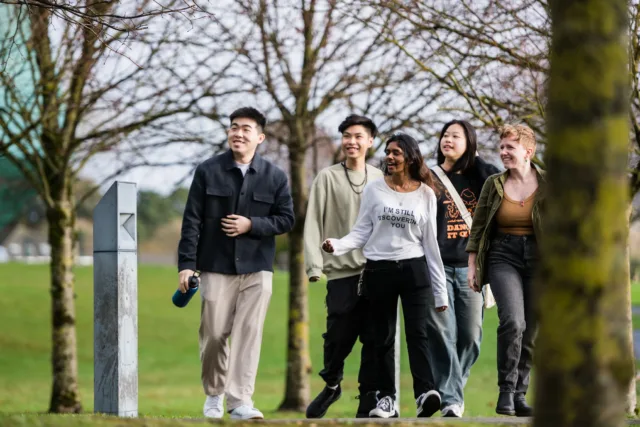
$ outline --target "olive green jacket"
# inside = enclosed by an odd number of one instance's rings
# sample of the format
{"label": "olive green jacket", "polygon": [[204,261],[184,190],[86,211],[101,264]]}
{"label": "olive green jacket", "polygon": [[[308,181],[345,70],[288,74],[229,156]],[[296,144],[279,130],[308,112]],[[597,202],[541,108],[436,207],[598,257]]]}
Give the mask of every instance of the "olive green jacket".
{"label": "olive green jacket", "polygon": [[[477,283],[486,284],[488,279],[485,275],[486,271],[486,255],[489,249],[490,243],[495,225],[495,215],[501,205],[504,195],[504,184],[508,175],[508,170],[491,176],[484,183],[474,215],[469,240],[466,249],[467,252],[476,252],[476,277]],[[542,203],[545,197],[545,190],[546,184],[544,171],[535,165],[534,166],[538,175],[539,186],[534,201],[532,212],[533,225],[535,234],[539,236],[542,228],[541,213]]]}

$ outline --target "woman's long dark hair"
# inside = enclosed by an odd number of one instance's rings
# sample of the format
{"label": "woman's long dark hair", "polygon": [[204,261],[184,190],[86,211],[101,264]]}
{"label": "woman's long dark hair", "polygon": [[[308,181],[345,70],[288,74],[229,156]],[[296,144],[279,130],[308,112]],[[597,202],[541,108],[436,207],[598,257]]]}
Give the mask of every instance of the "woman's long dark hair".
{"label": "woman's long dark hair", "polygon": [[475,161],[477,149],[477,137],[475,129],[470,123],[464,120],[452,120],[445,124],[442,129],[438,142],[437,159],[438,165],[443,165],[445,158],[440,146],[440,142],[449,127],[456,124],[461,126],[463,128],[466,140],[466,150],[460,158],[456,162],[451,170],[447,171],[448,175],[457,172],[466,173],[474,170]]}
{"label": "woman's long dark hair", "polygon": [[[417,141],[407,134],[401,133],[395,133],[386,142],[385,149],[394,141],[403,152],[406,164],[408,164],[408,168],[409,176],[415,180],[423,183],[430,187],[438,196],[440,192],[440,187],[425,163]],[[385,162],[384,171],[385,175],[388,175],[387,167]]]}

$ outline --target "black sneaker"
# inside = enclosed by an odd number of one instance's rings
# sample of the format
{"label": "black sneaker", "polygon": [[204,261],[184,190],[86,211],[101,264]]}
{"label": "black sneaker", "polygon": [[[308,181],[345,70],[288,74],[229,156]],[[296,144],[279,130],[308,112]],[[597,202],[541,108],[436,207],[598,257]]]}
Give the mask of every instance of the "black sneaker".
{"label": "black sneaker", "polygon": [[341,388],[339,384],[335,390],[330,388],[327,385],[322,391],[309,405],[306,411],[306,418],[313,419],[318,418],[322,418],[326,413],[329,407],[341,397]]}
{"label": "black sneaker", "polygon": [[376,407],[370,412],[369,416],[372,418],[398,418],[398,413],[396,409],[396,404],[394,400],[391,396],[385,396],[377,402]]}
{"label": "black sneaker", "polygon": [[431,390],[422,394],[416,399],[417,409],[417,417],[430,417],[434,414],[440,409],[441,403],[441,398],[439,394],[436,390]]}
{"label": "black sneaker", "polygon": [[377,396],[379,391],[371,391],[356,397],[359,399],[359,403],[357,411],[356,418],[368,418],[371,411],[375,409],[378,401]]}

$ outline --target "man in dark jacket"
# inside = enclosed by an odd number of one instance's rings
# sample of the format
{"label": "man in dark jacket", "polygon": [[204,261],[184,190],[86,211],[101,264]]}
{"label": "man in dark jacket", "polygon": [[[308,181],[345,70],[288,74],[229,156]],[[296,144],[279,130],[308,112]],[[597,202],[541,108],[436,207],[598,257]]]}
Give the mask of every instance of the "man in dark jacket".
{"label": "man in dark jacket", "polygon": [[[256,153],[257,146],[264,141],[265,117],[255,108],[241,108],[231,113],[228,134],[229,150],[203,162],[196,169],[184,212],[178,258],[180,291],[187,292],[189,279],[197,269],[200,273],[202,304],[199,337],[203,387],[206,395],[204,416],[222,419],[224,395],[232,419],[263,419],[263,414],[253,406],[252,398],[258,365],[264,322],[271,294],[276,235],[291,231],[294,222],[293,205],[285,173]],[[228,345],[229,336],[233,345]]]}

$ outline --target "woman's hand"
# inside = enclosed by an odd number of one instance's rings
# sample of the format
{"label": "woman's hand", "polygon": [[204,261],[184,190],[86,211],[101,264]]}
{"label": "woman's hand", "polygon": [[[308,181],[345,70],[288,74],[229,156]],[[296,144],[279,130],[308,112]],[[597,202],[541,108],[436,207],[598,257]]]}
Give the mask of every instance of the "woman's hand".
{"label": "woman's hand", "polygon": [[327,240],[324,241],[322,245],[322,248],[325,252],[330,253],[330,254],[334,252],[334,248],[328,238]]}
{"label": "woman's hand", "polygon": [[481,292],[481,286],[477,283],[476,266],[476,261],[477,253],[470,253],[468,261],[468,271],[467,280],[469,288],[477,292]]}
{"label": "woman's hand", "polygon": [[447,306],[442,306],[440,307],[436,307],[436,311],[438,312],[442,312],[447,311],[445,310],[449,307]]}
{"label": "woman's hand", "polygon": [[475,291],[476,292],[481,292],[481,289],[477,282],[475,267],[474,269],[469,268],[468,275],[467,279],[469,288]]}

